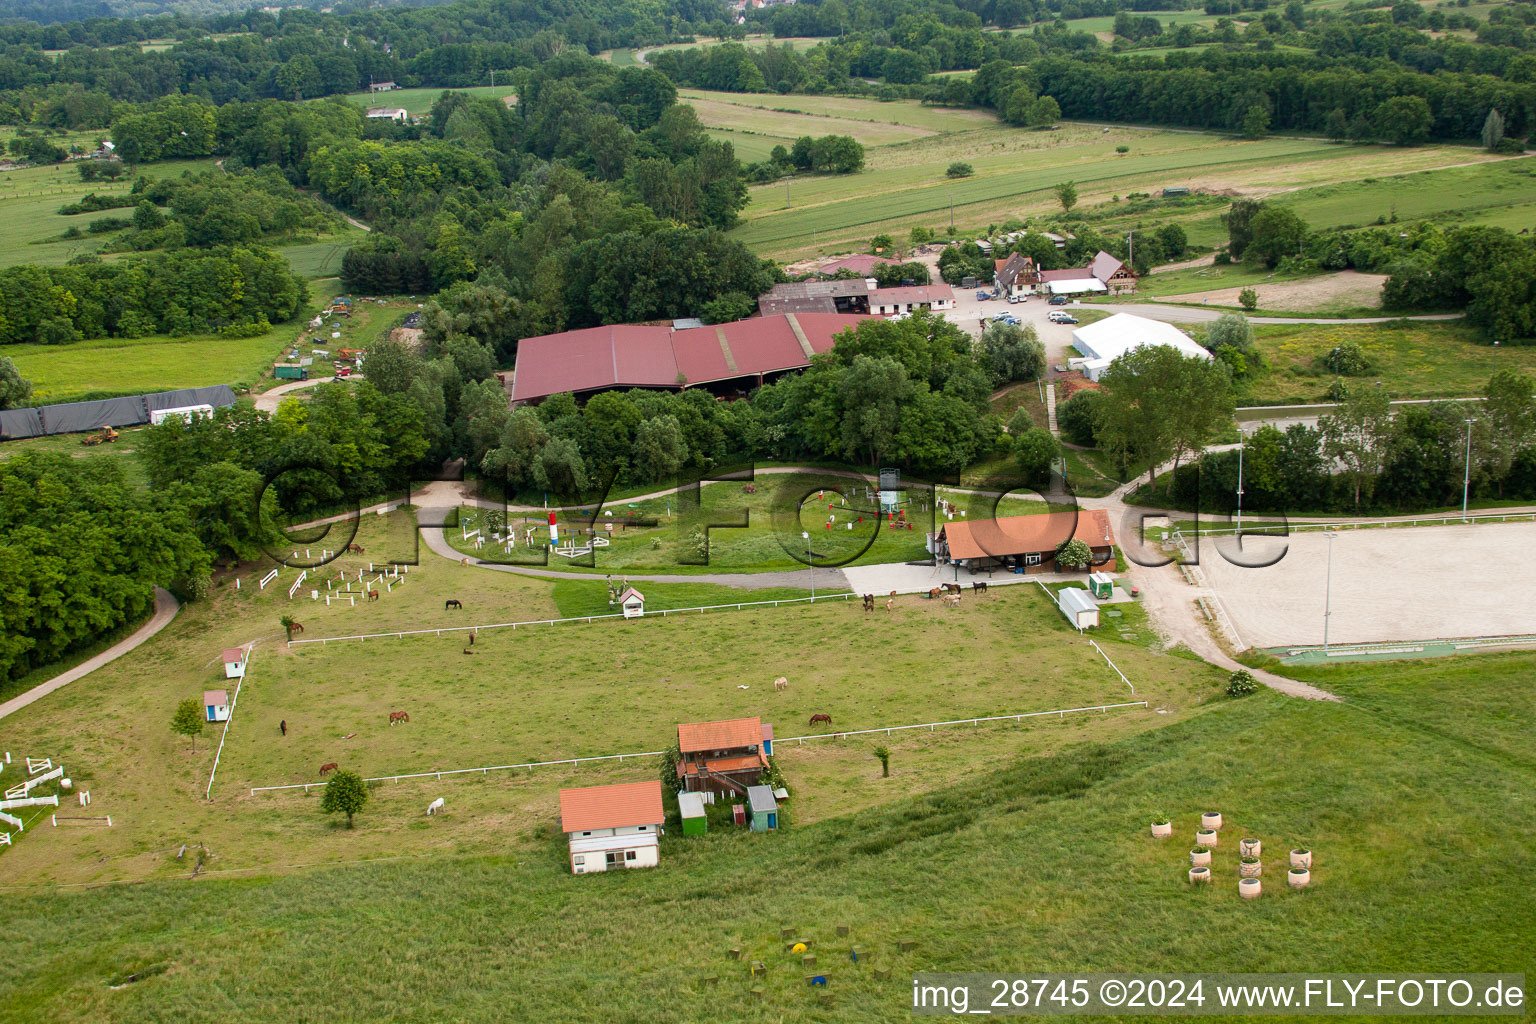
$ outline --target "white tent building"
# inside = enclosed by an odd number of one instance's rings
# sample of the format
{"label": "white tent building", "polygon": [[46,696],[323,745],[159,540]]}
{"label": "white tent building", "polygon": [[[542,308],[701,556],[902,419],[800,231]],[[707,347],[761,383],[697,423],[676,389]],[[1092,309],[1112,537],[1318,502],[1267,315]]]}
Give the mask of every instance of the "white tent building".
{"label": "white tent building", "polygon": [[1120,312],[1098,322],[1079,327],[1073,331],[1073,344],[1083,356],[1069,361],[1071,368],[1080,370],[1095,382],[1115,358],[1135,348],[1152,345],[1163,345],[1175,348],[1186,355],[1211,360],[1210,353],[1181,331],[1170,324]]}

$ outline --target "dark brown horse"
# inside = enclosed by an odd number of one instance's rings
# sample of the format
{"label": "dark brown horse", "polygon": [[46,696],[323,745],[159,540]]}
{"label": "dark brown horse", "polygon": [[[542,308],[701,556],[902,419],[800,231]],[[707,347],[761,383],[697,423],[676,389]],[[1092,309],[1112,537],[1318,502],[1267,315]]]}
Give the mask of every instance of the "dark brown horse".
{"label": "dark brown horse", "polygon": [[407,711],[394,711],[389,714],[389,725],[392,726],[398,722],[403,722],[407,723],[411,720]]}
{"label": "dark brown horse", "polygon": [[366,596],[366,600],[371,601],[379,599],[380,595],[378,591],[374,590],[369,590]]}
{"label": "dark brown horse", "polygon": [[823,722],[829,726],[833,723],[830,715],[823,713],[815,713],[810,719],[809,724],[813,726]]}
{"label": "dark brown horse", "polygon": [[351,553],[364,554],[365,550],[362,546],[355,544],[348,544],[346,550]]}
{"label": "dark brown horse", "polygon": [[337,762],[331,762],[321,766],[318,773],[323,776],[328,772],[340,768]]}
{"label": "dark brown horse", "polygon": [[445,602],[445,611],[448,610],[455,609],[462,610],[463,607],[461,601],[454,599],[447,599]]}
{"label": "dark brown horse", "polygon": [[978,593],[986,593],[988,589],[988,584],[985,582],[974,582],[972,585],[973,594]]}
{"label": "dark brown horse", "polygon": [[874,595],[870,594],[862,595],[863,610],[867,612],[875,610],[875,600]]}

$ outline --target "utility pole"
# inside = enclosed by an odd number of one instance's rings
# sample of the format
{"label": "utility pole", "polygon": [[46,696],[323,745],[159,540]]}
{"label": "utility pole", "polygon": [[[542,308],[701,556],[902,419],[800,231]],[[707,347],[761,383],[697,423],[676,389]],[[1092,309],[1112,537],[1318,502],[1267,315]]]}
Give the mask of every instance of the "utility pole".
{"label": "utility pole", "polygon": [[1328,552],[1325,597],[1325,612],[1323,650],[1326,658],[1329,647],[1329,622],[1331,615],[1331,562],[1333,542],[1338,535],[1335,531],[1325,531],[1324,534],[1328,541]]}
{"label": "utility pole", "polygon": [[814,591],[814,565],[811,548],[810,539],[810,535],[808,531],[802,531],[802,537],[807,541],[807,563],[810,574],[811,603],[814,603],[815,594]]}
{"label": "utility pole", "polygon": [[1467,425],[1467,433],[1466,456],[1464,475],[1463,516],[1464,523],[1467,517],[1470,474],[1471,434],[1472,423],[1476,420],[1468,417],[1465,421]]}
{"label": "utility pole", "polygon": [[952,236],[954,231],[953,202],[953,197],[951,192],[949,199],[950,199],[950,208],[949,227],[950,235]]}
{"label": "utility pole", "polygon": [[1128,249],[1128,262],[1134,269],[1134,246],[1133,237],[1134,231],[1130,230],[1127,235]]}
{"label": "utility pole", "polygon": [[1244,492],[1243,483],[1243,460],[1246,436],[1239,425],[1240,437],[1239,462],[1239,473],[1236,493],[1237,499],[1237,532],[1239,548],[1241,547],[1242,527],[1242,504]]}

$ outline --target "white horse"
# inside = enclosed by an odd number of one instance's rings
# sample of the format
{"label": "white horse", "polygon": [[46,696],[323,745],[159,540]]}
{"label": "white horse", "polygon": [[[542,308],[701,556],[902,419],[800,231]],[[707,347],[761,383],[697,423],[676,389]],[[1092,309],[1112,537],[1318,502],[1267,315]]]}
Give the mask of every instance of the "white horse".
{"label": "white horse", "polygon": [[788,682],[787,678],[782,676],[775,679],[773,684],[776,691],[783,691],[787,688]]}
{"label": "white horse", "polygon": [[440,797],[429,804],[427,810],[427,815],[431,816],[436,812],[443,810],[445,803],[444,798]]}

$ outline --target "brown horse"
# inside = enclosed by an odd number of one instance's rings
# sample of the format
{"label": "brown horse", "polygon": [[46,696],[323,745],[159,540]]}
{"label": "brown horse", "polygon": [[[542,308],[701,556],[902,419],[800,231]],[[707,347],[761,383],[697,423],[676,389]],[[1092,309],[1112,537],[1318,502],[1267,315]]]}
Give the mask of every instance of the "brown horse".
{"label": "brown horse", "polygon": [[364,554],[365,550],[362,546],[355,544],[348,544],[346,550],[351,553]]}
{"label": "brown horse", "polygon": [[830,715],[823,713],[815,713],[810,719],[809,724],[813,726],[819,723],[823,722],[829,726],[833,723]]}
{"label": "brown horse", "polygon": [[988,589],[988,584],[985,582],[974,582],[972,585],[973,594],[978,593],[986,593]]}
{"label": "brown horse", "polygon": [[389,714],[389,725],[392,726],[398,722],[404,722],[408,723],[411,719],[407,711],[394,711]]}
{"label": "brown horse", "polygon": [[445,602],[445,611],[448,610],[455,609],[462,610],[463,608],[461,601],[454,599],[447,599]]}
{"label": "brown horse", "polygon": [[300,623],[295,622],[291,624],[291,626],[287,627],[290,634],[295,633],[304,633],[304,626]]}
{"label": "brown horse", "polygon": [[380,596],[379,592],[375,590],[369,590],[366,596],[366,600],[371,601],[378,600]]}
{"label": "brown horse", "polygon": [[328,772],[339,768],[339,764],[335,762],[331,762],[321,766],[318,773],[323,776]]}
{"label": "brown horse", "polygon": [[863,610],[867,612],[875,610],[875,600],[874,595],[870,594],[862,595]]}
{"label": "brown horse", "polygon": [[948,594],[960,594],[962,590],[961,586],[957,583],[944,583],[942,586],[943,591]]}

